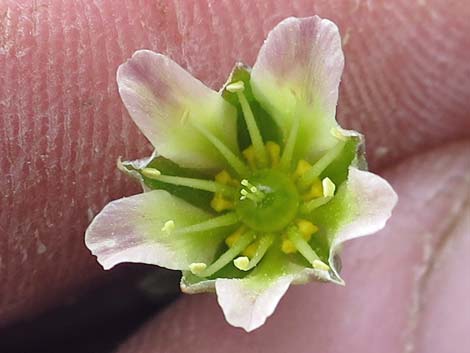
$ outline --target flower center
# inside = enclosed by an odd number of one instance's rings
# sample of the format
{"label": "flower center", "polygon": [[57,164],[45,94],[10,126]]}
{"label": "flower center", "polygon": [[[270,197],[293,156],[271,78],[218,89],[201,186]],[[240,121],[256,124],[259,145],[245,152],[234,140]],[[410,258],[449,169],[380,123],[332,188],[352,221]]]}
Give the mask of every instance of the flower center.
{"label": "flower center", "polygon": [[327,203],[334,197],[336,186],[328,177],[320,177],[326,168],[338,157],[345,145],[344,137],[338,134],[338,143],[313,164],[303,159],[295,160],[294,150],[300,126],[300,117],[297,115],[282,147],[276,142],[263,140],[248,101],[244,94],[244,85],[241,81],[227,85],[226,90],[237,94],[252,144],[239,154],[231,150],[210,131],[198,125],[193,127],[207,138],[226,160],[232,171],[223,170],[216,174],[213,180],[164,175],[158,169],[144,168],[140,171],[143,176],[160,182],[207,191],[214,194],[209,206],[220,215],[203,222],[180,228],[171,220],[165,223],[161,231],[176,236],[229,226],[233,226],[235,230],[225,238],[226,250],[210,264],[195,262],[188,267],[193,274],[203,278],[212,276],[231,262],[240,270],[247,271],[254,269],[271,247],[276,247],[286,255],[301,254],[316,270],[329,271],[329,267],[318,255],[312,247],[311,239],[320,229],[313,222],[312,212]]}
{"label": "flower center", "polygon": [[299,204],[299,196],[296,187],[289,177],[277,170],[264,169],[257,171],[247,179],[242,180],[241,196],[235,205],[235,210],[241,221],[250,228],[262,232],[271,232],[278,231],[286,227],[293,220],[297,213]]}

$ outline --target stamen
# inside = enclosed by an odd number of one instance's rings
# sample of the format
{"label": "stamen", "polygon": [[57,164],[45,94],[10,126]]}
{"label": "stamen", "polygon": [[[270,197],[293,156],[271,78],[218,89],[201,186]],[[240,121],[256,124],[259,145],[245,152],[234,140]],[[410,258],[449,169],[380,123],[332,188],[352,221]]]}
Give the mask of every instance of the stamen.
{"label": "stamen", "polygon": [[141,171],[142,174],[147,177],[151,179],[156,179],[161,176],[161,172],[158,170],[154,168],[143,168]]}
{"label": "stamen", "polygon": [[262,167],[267,167],[267,156],[262,137],[258,127],[252,111],[247,99],[243,92],[244,90],[244,85],[243,81],[239,81],[234,83],[227,86],[226,89],[229,91],[237,94],[242,110],[248,130],[254,149],[257,159]]}
{"label": "stamen", "polygon": [[244,248],[250,244],[255,238],[255,234],[251,232],[244,234],[224,253],[214,262],[204,270],[197,274],[200,277],[206,277],[210,276],[221,269],[228,264],[238,255],[242,252]]}
{"label": "stamen", "polygon": [[323,171],[337,158],[343,149],[344,145],[345,145],[345,141],[340,141],[324,155],[301,177],[300,182],[301,187],[305,188],[317,178],[318,178]]}
{"label": "stamen", "polygon": [[303,213],[308,214],[312,212],[313,210],[322,206],[329,202],[332,198],[331,196],[327,197],[323,197],[317,198],[312,200],[307,203],[300,206],[300,211]]}
{"label": "stamen", "polygon": [[226,90],[232,93],[235,93],[244,91],[244,82],[242,81],[236,81],[238,82],[230,83],[230,84],[226,86]]}
{"label": "stamen", "polygon": [[314,260],[312,264],[313,268],[318,269],[316,270],[329,271],[330,269],[330,267],[322,261],[320,260]]}
{"label": "stamen", "polygon": [[298,250],[294,243],[290,240],[289,236],[289,232],[297,231],[302,237],[305,241],[309,241],[314,233],[318,232],[319,228],[311,222],[305,219],[297,219],[295,222],[297,226],[297,229],[294,228],[287,231],[287,233],[283,234],[283,237],[281,245],[281,249],[284,253],[288,254],[292,254],[297,252]]}
{"label": "stamen", "polygon": [[300,124],[300,116],[301,115],[297,114],[297,108],[293,118],[293,124],[289,133],[289,135],[282,154],[280,164],[281,168],[285,169],[289,169],[292,159],[295,146],[297,139],[298,132]]}
{"label": "stamen", "polygon": [[329,202],[334,196],[336,185],[327,177],[322,180],[322,193],[323,197],[316,198],[301,206],[300,211],[307,214],[311,212],[315,209]]}
{"label": "stamen", "polygon": [[173,220],[168,220],[170,221],[165,222],[164,226],[161,229],[161,231],[169,235],[169,234],[173,233],[172,232],[175,228],[175,224]]}
{"label": "stamen", "polygon": [[313,182],[310,186],[310,187],[306,192],[302,194],[302,199],[305,201],[309,201],[316,198],[321,197],[323,196],[324,192],[322,184],[322,182],[318,178],[313,181]]}
{"label": "stamen", "polygon": [[174,176],[162,175],[160,171],[154,168],[142,168],[141,171],[142,175],[154,180],[157,180],[161,182],[180,186],[184,186],[196,189],[203,190],[215,193],[218,192],[233,196],[236,192],[236,189],[210,180],[191,178]]}
{"label": "stamen", "polygon": [[244,256],[241,256],[233,260],[234,266],[243,271],[248,271],[249,263],[250,261],[248,257]]}
{"label": "stamen", "polygon": [[193,274],[197,275],[199,274],[207,268],[207,265],[204,263],[193,263],[189,265],[189,269]]}
{"label": "stamen", "polygon": [[242,226],[238,228],[235,232],[228,236],[225,240],[225,242],[228,247],[232,247],[246,231],[246,228],[243,224]]}
{"label": "stamen", "polygon": [[196,224],[173,230],[175,234],[191,233],[205,231],[217,228],[228,226],[235,224],[239,222],[238,217],[235,212],[231,212],[220,216],[212,218],[206,221]]}
{"label": "stamen", "polygon": [[[265,234],[259,241],[259,243],[255,254],[244,268],[240,267],[234,262],[235,266],[241,270],[246,271],[248,271],[255,267],[262,259],[272,244],[274,240],[274,235],[272,234]],[[241,264],[244,265],[244,262]]]}
{"label": "stamen", "polygon": [[323,196],[326,197],[333,197],[335,192],[336,186],[328,177],[327,177],[322,180]]}
{"label": "stamen", "polygon": [[288,232],[288,237],[299,251],[315,269],[324,270],[329,270],[329,266],[323,262],[321,260],[314,250],[313,250],[308,242],[303,238],[301,233],[293,229]]}
{"label": "stamen", "polygon": [[200,125],[194,124],[193,126],[210,141],[213,145],[222,155],[236,172],[240,175],[245,175],[249,173],[249,171],[246,165],[221,141],[209,131]]}

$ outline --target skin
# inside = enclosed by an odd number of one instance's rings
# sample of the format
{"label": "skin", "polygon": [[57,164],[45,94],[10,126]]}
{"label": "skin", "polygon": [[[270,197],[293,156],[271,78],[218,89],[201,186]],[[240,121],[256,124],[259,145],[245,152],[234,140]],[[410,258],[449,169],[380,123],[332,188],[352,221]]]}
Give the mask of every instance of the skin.
{"label": "skin", "polygon": [[347,288],[315,283],[291,289],[265,327],[249,335],[226,325],[213,295],[185,297],[150,322],[121,348],[119,352],[207,352],[216,345],[221,352],[249,351],[300,352],[339,352],[345,350],[366,352],[461,352],[470,340],[465,328],[470,325],[470,310],[464,299],[470,295],[468,249],[469,171],[470,51],[470,5],[464,1],[429,0],[425,1],[255,1],[249,6],[243,1],[110,1],[4,1],[0,2],[0,128],[1,197],[0,202],[0,326],[26,318],[55,305],[93,285],[105,275],[83,245],[83,235],[89,221],[108,201],[138,192],[137,186],[115,170],[115,161],[119,155],[129,159],[145,156],[152,150],[126,113],[116,90],[115,69],[137,49],[146,48],[169,55],[210,87],[220,88],[236,59],[252,65],[266,33],[280,20],[290,15],[303,16],[315,14],[336,21],[343,36],[346,64],[340,91],[338,119],[343,127],[356,129],[366,135],[370,168],[390,180],[401,199],[388,227],[375,237],[356,240],[346,246],[343,258]]}

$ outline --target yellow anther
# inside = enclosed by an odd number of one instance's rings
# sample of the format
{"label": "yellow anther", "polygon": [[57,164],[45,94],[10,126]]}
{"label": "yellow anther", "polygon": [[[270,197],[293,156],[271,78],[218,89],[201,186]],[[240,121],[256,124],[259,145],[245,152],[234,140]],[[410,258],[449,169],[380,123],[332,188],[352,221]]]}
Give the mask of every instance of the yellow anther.
{"label": "yellow anther", "polygon": [[322,180],[323,197],[330,197],[334,196],[336,185],[327,177]]}
{"label": "yellow anther", "polygon": [[215,181],[221,184],[226,185],[238,187],[238,182],[236,179],[232,178],[230,174],[225,170],[223,170],[217,174],[214,179],[215,179]]}
{"label": "yellow anther", "polygon": [[239,92],[243,92],[245,87],[243,81],[236,81],[238,82],[231,83],[226,86],[226,90],[233,93]]}
{"label": "yellow anther", "polygon": [[313,268],[317,269],[318,270],[329,271],[330,269],[330,267],[326,264],[320,260],[314,260],[312,264]]}
{"label": "yellow anther", "polygon": [[323,187],[322,182],[318,179],[316,179],[312,184],[310,188],[306,193],[302,195],[304,201],[309,201],[315,198],[322,197],[323,195]]}
{"label": "yellow anther", "polygon": [[241,236],[245,231],[245,227],[243,226],[241,227],[239,227],[235,232],[228,236],[225,240],[225,242],[228,247],[232,247],[235,243]]}
{"label": "yellow anther", "polygon": [[311,168],[311,164],[308,162],[304,160],[299,160],[297,164],[297,166],[293,176],[295,180],[296,180],[302,176]]}
{"label": "yellow anther", "polygon": [[275,167],[279,164],[280,158],[280,146],[276,143],[271,141],[267,141],[269,142],[266,142],[266,150],[267,150],[271,165],[271,167]]}
{"label": "yellow anther", "polygon": [[199,274],[204,271],[207,267],[208,266],[204,263],[193,263],[189,265],[189,269],[192,273],[196,275]]}
{"label": "yellow anther", "polygon": [[246,256],[249,258],[253,258],[255,255],[257,251],[259,246],[259,243],[260,242],[256,241],[252,243],[247,247],[243,250],[242,255]]}
{"label": "yellow anther", "polygon": [[171,233],[174,229],[175,228],[175,224],[173,220],[168,220],[170,221],[165,222],[164,226],[161,229],[161,231],[166,233],[167,234],[171,234]]}
{"label": "yellow anther", "polygon": [[162,173],[158,170],[154,168],[143,168],[141,171],[142,175],[151,179],[157,179],[161,174]]}
{"label": "yellow anther", "polygon": [[291,254],[297,252],[297,249],[292,241],[288,239],[283,239],[281,245],[281,250],[286,254]]}
{"label": "yellow anther", "polygon": [[215,211],[220,212],[230,209],[234,209],[234,203],[231,201],[224,198],[222,194],[218,193],[216,193],[211,201],[210,205]]}
{"label": "yellow anther", "polygon": [[308,242],[311,238],[312,234],[318,232],[319,228],[315,225],[309,221],[304,219],[297,219],[296,222],[298,228],[303,237]]}
{"label": "yellow anther", "polygon": [[243,151],[242,153],[249,165],[251,169],[255,169],[256,167],[256,161],[255,150],[252,144],[249,147],[244,150]]}
{"label": "yellow anther", "polygon": [[244,256],[241,256],[233,260],[234,266],[243,271],[245,271],[248,269],[249,263],[250,261],[248,257]]}

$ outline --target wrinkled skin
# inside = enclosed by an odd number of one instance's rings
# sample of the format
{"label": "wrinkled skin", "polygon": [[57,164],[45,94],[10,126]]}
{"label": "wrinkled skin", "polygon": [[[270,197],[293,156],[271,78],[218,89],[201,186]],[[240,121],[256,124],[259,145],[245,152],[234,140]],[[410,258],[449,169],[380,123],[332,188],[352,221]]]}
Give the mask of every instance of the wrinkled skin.
{"label": "wrinkled skin", "polygon": [[469,234],[470,71],[469,2],[436,0],[420,1],[254,1],[254,6],[242,1],[74,1],[0,1],[0,81],[0,193],[0,325],[33,315],[94,284],[104,273],[83,245],[83,234],[89,221],[109,200],[138,192],[137,186],[116,171],[115,160],[119,155],[130,159],[148,154],[151,148],[130,120],[116,92],[115,69],[137,49],[146,48],[167,54],[211,87],[219,88],[237,59],[252,65],[265,34],[280,20],[290,15],[304,16],[315,14],[336,21],[343,36],[346,66],[340,90],[338,118],[342,126],[365,132],[371,169],[389,179],[401,198],[388,227],[377,236],[348,243],[343,257],[346,288],[316,283],[291,289],[265,327],[249,335],[226,325],[213,295],[185,296],[154,319],[120,348],[120,352],[209,352],[216,344],[219,352],[289,352],[342,352],[346,346],[350,352],[462,352],[470,343],[470,327]]}

